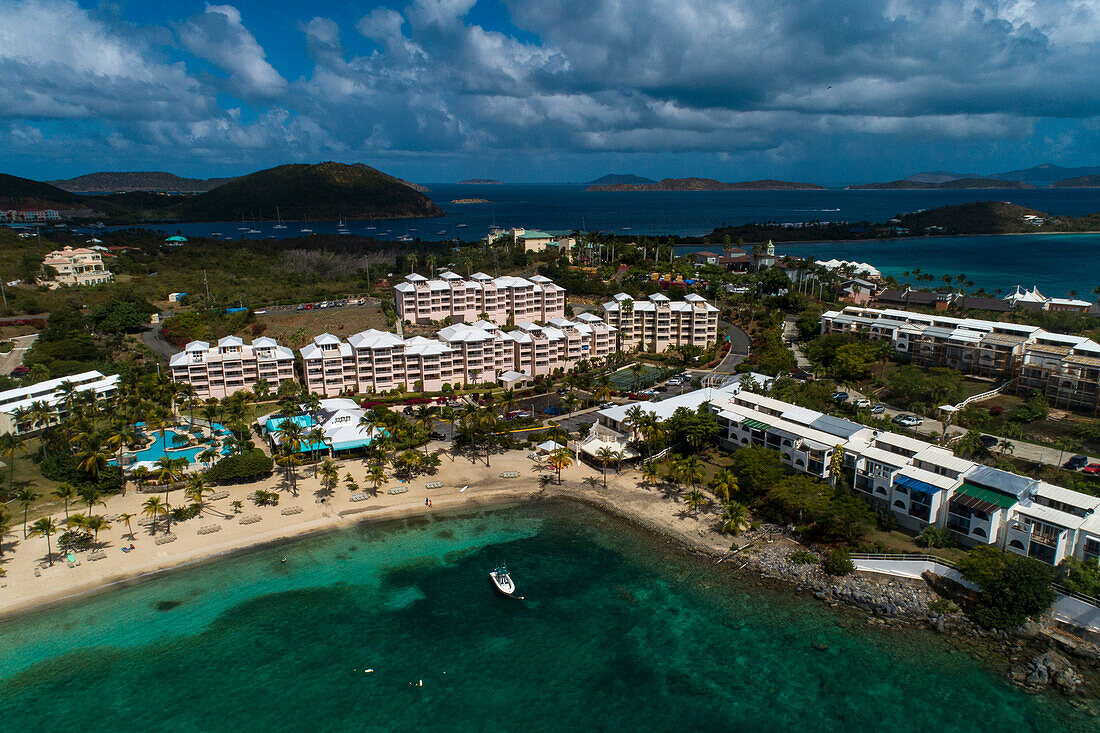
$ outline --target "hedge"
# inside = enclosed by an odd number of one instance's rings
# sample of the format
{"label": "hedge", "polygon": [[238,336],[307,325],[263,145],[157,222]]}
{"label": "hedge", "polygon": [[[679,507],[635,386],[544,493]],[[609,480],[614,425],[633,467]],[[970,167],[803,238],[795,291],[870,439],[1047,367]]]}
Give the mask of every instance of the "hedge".
{"label": "hedge", "polygon": [[240,454],[235,454],[227,456],[218,461],[207,473],[208,478],[215,481],[232,481],[253,480],[271,475],[273,468],[273,459],[261,451],[253,449]]}

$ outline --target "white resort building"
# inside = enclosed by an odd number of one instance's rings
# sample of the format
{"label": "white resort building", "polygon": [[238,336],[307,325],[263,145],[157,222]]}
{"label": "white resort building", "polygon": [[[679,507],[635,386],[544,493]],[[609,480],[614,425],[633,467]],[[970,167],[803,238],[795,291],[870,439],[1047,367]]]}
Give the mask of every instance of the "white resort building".
{"label": "white resort building", "polygon": [[630,442],[628,412],[635,405],[665,420],[680,406],[694,410],[705,403],[717,418],[721,446],[732,450],[751,445],[774,449],[789,468],[827,480],[834,452],[843,450],[843,466],[853,474],[853,488],[877,510],[890,512],[901,526],[916,532],[928,526],[950,529],[962,545],[988,544],[1055,565],[1067,557],[1095,560],[1100,554],[1100,498],[957,458],[951,451],[914,438],[882,431],[741,389],[738,382],[719,388],[705,388],[656,403],[633,403],[600,410],[596,429],[601,443],[625,446]]}
{"label": "white resort building", "polygon": [[36,424],[22,413],[40,401],[49,408],[48,424],[55,424],[67,415],[68,410],[67,399],[69,395],[93,394],[97,400],[105,400],[116,396],[120,379],[118,375],[105,375],[97,371],[90,371],[68,376],[44,381],[35,384],[0,392],[0,433],[9,432],[17,435],[35,431],[47,426],[43,424]]}
{"label": "white resort building", "polygon": [[566,291],[544,276],[537,275],[527,278],[509,276],[493,278],[483,273],[476,273],[467,280],[450,271],[443,271],[434,280],[412,273],[394,287],[395,307],[398,317],[405,322],[420,324],[440,323],[447,319],[454,323],[471,323],[478,320],[486,320],[498,325],[530,321],[544,322],[565,316]]}
{"label": "white resort building", "polygon": [[240,337],[228,336],[219,340],[214,346],[204,341],[191,341],[183,351],[171,357],[169,364],[173,381],[191,384],[199,398],[223,398],[242,390],[252,390],[260,379],[265,380],[273,394],[282,382],[295,380],[294,353],[288,348],[280,346],[270,337],[257,338],[247,346]]}
{"label": "white resort building", "polygon": [[690,345],[705,349],[717,341],[718,319],[719,309],[709,303],[699,295],[693,294],[686,295],[683,301],[672,301],[665,295],[656,293],[639,302],[626,293],[619,293],[610,301],[603,304],[604,320],[618,331],[618,350],[638,348],[643,351],[655,353],[663,352],[670,348]]}

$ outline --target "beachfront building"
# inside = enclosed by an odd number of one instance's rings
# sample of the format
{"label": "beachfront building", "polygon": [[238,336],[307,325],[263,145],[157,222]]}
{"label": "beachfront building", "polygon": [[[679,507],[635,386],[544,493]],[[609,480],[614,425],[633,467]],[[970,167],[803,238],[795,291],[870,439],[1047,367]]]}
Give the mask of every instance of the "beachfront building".
{"label": "beachfront building", "polygon": [[614,329],[592,315],[573,321],[557,317],[544,326],[527,321],[509,332],[488,321],[455,324],[439,331],[435,338],[415,337],[405,339],[395,334],[372,329],[351,336],[346,342],[329,334],[320,335],[301,351],[307,391],[323,395],[394,390],[439,391],[447,385],[457,388],[497,382],[501,376],[510,372],[520,376],[509,378],[512,382],[569,370],[581,361],[607,357],[614,346]]}
{"label": "beachfront building", "polygon": [[187,344],[184,351],[171,357],[169,364],[172,381],[190,384],[195,390],[196,396],[202,399],[215,398],[221,399],[241,390],[253,390],[259,380],[265,380],[273,394],[281,383],[295,380],[293,352],[267,337],[258,338],[246,345],[240,337],[228,336],[219,340],[215,346],[203,341],[193,341]]}
{"label": "beachfront building", "polygon": [[[10,432],[17,435],[29,433],[57,423],[68,415],[74,400],[93,398],[98,401],[108,400],[117,394],[120,377],[116,375],[105,375],[98,371],[88,371],[68,376],[47,380],[31,385],[0,392],[0,433]],[[37,402],[46,407],[45,413],[37,421],[32,412]]]}
{"label": "beachfront building", "polygon": [[1067,312],[1087,312],[1094,306],[1091,302],[1074,298],[1055,298],[1042,295],[1035,286],[1030,291],[1017,286],[1013,293],[1008,294],[1004,299],[1012,308],[1019,307],[1031,310],[1041,310]]}
{"label": "beachfront building", "polygon": [[46,255],[43,262],[44,277],[39,279],[39,283],[53,289],[62,286],[71,286],[75,285],[88,286],[103,284],[111,281],[114,275],[104,267],[101,252],[88,248],[75,248],[67,246],[62,249],[53,251]]}
{"label": "beachfront building", "polygon": [[673,301],[663,294],[656,293],[639,302],[626,293],[619,293],[610,301],[603,304],[604,321],[618,332],[618,349],[623,351],[636,348],[646,352],[660,353],[672,348],[683,346],[695,346],[704,349],[716,343],[719,310],[697,294],[686,295],[683,301]]}
{"label": "beachfront building", "polygon": [[303,409],[296,415],[283,415],[275,413],[258,418],[256,422],[261,432],[268,441],[274,454],[285,441],[281,429],[286,421],[292,421],[298,425],[303,437],[296,452],[326,455],[334,455],[367,447],[382,433],[366,419],[366,411],[353,400],[341,398],[321,399],[317,407],[309,410]]}
{"label": "beachfront building", "polygon": [[828,311],[822,315],[821,333],[853,333],[872,339],[888,339],[898,352],[907,354],[913,364],[930,367],[942,366],[983,377],[1012,380],[1011,389],[1020,396],[1040,391],[1052,406],[1096,415],[1100,409],[1100,344],[1086,337],[1050,332],[1036,326],[886,309],[877,309],[849,306],[840,311]]}
{"label": "beachfront building", "polygon": [[799,472],[830,480],[834,455],[842,450],[844,471],[853,474],[852,488],[876,510],[890,512],[901,526],[916,533],[928,526],[949,529],[963,545],[988,544],[1054,564],[1066,558],[1095,559],[1100,553],[1100,499],[953,456],[953,452],[913,437],[875,429],[741,389],[740,379],[724,387],[701,389],[658,402],[617,405],[597,412],[600,444],[630,444],[632,426],[628,415],[635,405],[659,419],[668,419],[680,407],[695,411],[705,404],[717,417],[720,445],[731,450],[753,445],[776,450],[785,465]]}
{"label": "beachfront building", "polygon": [[493,278],[479,271],[466,280],[453,272],[445,271],[432,280],[413,272],[394,287],[395,306],[398,317],[405,322],[417,324],[439,323],[449,319],[451,323],[469,323],[479,320],[485,320],[498,325],[527,322],[545,322],[565,315],[566,291],[544,276],[537,275],[527,278],[509,276]]}

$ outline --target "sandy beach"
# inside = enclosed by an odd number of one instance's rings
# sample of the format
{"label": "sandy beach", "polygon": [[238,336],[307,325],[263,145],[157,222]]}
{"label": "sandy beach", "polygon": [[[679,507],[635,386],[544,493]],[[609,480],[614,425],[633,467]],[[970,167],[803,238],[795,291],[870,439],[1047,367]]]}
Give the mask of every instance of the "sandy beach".
{"label": "sandy beach", "polygon": [[[341,482],[333,494],[321,502],[321,485],[310,466],[299,467],[296,497],[280,471],[262,482],[214,487],[214,492],[229,495],[207,503],[203,516],[172,524],[170,535],[176,538],[165,543],[164,522],[160,521],[154,538],[150,520],[142,515],[142,504],[150,495],[133,492],[108,498],[106,508],[97,507],[97,512],[111,517],[131,512],[132,540],[125,523],[114,521],[109,529],[101,532],[95,549],[77,553],[72,565],[54,549],[54,566],[47,564],[45,537],[22,538],[22,525],[17,525],[5,539],[6,576],[0,579],[0,616],[106,589],[119,583],[213,557],[314,532],[330,531],[362,522],[542,496],[575,498],[607,508],[689,545],[714,552],[729,549],[730,539],[713,531],[713,519],[688,517],[681,501],[640,483],[642,474],[634,470],[608,474],[608,486],[590,487],[583,479],[602,476],[598,470],[578,463],[562,471],[562,483],[540,487],[539,476],[554,473],[521,450],[493,455],[488,468],[481,459],[445,455],[437,474],[402,483],[393,478],[373,497],[354,503],[342,479],[349,471],[365,492],[368,464],[364,459],[339,460]],[[278,506],[258,507],[248,498],[257,488],[280,493]],[[172,504],[183,501],[181,489],[169,495]],[[230,506],[235,500],[244,503],[239,514]],[[443,482],[440,488],[426,489],[428,482]],[[501,477],[505,472],[519,472],[516,478]],[[389,494],[395,488],[407,488],[405,493]],[[87,509],[71,504],[70,513]],[[133,543],[133,551],[122,552]]]}

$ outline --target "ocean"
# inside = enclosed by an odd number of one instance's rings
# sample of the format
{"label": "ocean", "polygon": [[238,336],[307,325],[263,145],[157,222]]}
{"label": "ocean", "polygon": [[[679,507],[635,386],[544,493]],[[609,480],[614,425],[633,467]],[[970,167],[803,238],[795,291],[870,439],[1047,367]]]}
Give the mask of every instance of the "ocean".
{"label": "ocean", "polygon": [[[1054,696],[1026,696],[987,667],[928,632],[871,630],[862,617],[789,594],[747,586],[712,564],[675,551],[665,542],[593,509],[569,503],[540,503],[373,524],[220,559],[138,582],[96,596],[0,622],[0,718],[10,730],[41,730],[74,723],[83,731],[146,730],[513,730],[568,731],[581,729],[710,730],[1074,731],[1094,725]],[[489,587],[488,570],[506,561],[524,600],[500,598]]]}

